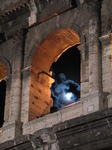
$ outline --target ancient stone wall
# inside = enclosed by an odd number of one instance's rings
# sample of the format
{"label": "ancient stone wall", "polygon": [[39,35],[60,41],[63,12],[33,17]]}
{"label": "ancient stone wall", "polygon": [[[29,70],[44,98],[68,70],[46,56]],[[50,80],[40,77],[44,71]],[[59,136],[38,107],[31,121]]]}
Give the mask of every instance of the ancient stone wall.
{"label": "ancient stone wall", "polygon": [[[0,17],[0,62],[6,66],[7,74],[6,82],[7,82],[4,122],[3,126],[0,130],[0,141],[1,143],[15,138],[21,135],[32,134],[42,129],[51,127],[58,123],[62,124],[72,119],[90,114],[89,118],[94,112],[112,107],[112,66],[111,29],[111,4],[111,0],[104,0],[102,1],[98,0],[94,1],[88,0],[81,0],[77,1],[77,5],[73,6],[70,0],[64,1],[45,1],[45,3],[36,0],[34,1],[0,1],[0,8],[1,12]],[[29,122],[30,101],[30,97],[38,99],[39,95],[42,99],[46,98],[42,95],[34,94],[30,95],[31,89],[35,84],[39,87],[37,79],[38,71],[31,68],[36,67],[38,61],[38,69],[45,72],[44,76],[41,76],[41,81],[46,79],[46,83],[40,85],[45,93],[45,86],[50,78],[49,66],[54,60],[57,60],[62,53],[69,48],[79,43],[78,48],[80,52],[81,56],[81,95],[80,102],[72,106],[52,114],[47,115],[37,119],[34,119],[36,115],[32,117],[34,120]],[[57,45],[58,50],[52,54],[50,50],[54,43]],[[42,146],[42,148],[50,146],[53,147],[53,141],[50,139],[46,145]],[[80,41],[75,43],[73,35],[77,35]],[[59,37],[53,40],[54,42],[47,37],[54,38],[59,31]],[[34,59],[35,64],[32,62],[37,53],[40,57]],[[54,147],[58,149],[56,140],[54,140]],[[60,46],[64,48],[58,52]],[[47,51],[46,45],[50,48]],[[44,60],[45,64],[40,61],[40,60]],[[107,121],[108,125],[112,124]],[[70,31],[70,35],[66,33]],[[49,65],[47,63],[47,59],[49,61]],[[43,42],[47,43],[44,46]],[[60,139],[61,130],[59,135],[58,133]],[[44,58],[45,53],[47,56]],[[61,38],[62,44],[60,41]],[[56,54],[56,56],[52,55]]]}
{"label": "ancient stone wall", "polygon": [[111,61],[111,53],[112,49],[111,44],[111,39],[112,23],[112,19],[111,21],[112,16],[111,9],[112,1],[106,1],[104,0],[102,4],[101,15],[102,13],[101,17],[102,33],[102,37],[100,38],[102,46],[102,83],[103,89],[104,95],[103,93],[104,101],[105,105],[109,105],[107,106],[110,107],[112,106],[112,97],[111,99],[112,91],[112,78]]}

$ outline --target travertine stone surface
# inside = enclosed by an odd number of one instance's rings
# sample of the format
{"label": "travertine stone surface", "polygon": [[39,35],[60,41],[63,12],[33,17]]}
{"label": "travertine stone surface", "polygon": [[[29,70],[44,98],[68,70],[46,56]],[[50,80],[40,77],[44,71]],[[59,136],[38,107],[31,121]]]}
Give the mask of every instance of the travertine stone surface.
{"label": "travertine stone surface", "polygon": [[101,6],[101,2],[97,1],[93,2],[95,1],[88,2],[88,7],[90,15],[89,28],[89,93],[96,92],[94,91],[98,91],[100,92],[102,87],[101,86],[101,64],[100,66],[101,62],[101,51],[100,42],[98,38],[99,38],[101,31],[100,21],[100,17],[101,9],[100,11]]}
{"label": "travertine stone surface", "polygon": [[111,55],[112,50],[111,43],[111,34],[106,34],[108,35],[102,35],[104,36],[100,37],[100,39],[102,46],[102,73],[103,71],[102,79],[103,91],[106,96],[107,97],[103,98],[107,100],[108,107],[111,107],[112,105],[112,96],[111,98],[112,92],[112,77],[111,62],[112,61],[111,58],[112,60]]}
{"label": "travertine stone surface", "polygon": [[[21,77],[22,61],[23,61],[22,50],[22,35],[20,35],[19,35],[16,40],[15,42],[14,40],[14,44],[15,46],[13,51],[14,53],[13,61],[12,70],[12,76],[11,91],[11,101],[9,113],[9,121],[20,121],[21,104],[21,90],[22,86],[21,88],[22,85],[21,80],[22,82]],[[19,36],[20,36],[21,36],[20,38]]]}
{"label": "travertine stone surface", "polygon": [[[45,1],[37,0],[9,0],[5,1],[1,0],[0,3],[0,79],[6,79],[6,92],[4,116],[4,123],[0,131],[0,150],[9,149],[17,149],[21,150],[25,149],[34,150],[32,149],[47,150],[69,149],[82,150],[82,149],[91,150],[112,149],[111,125],[112,125],[112,58],[112,8],[111,10],[112,0],[78,0],[74,1],[66,0],[43,0]],[[67,108],[63,109],[51,114],[48,114],[53,103],[51,98],[50,87],[54,80],[51,76],[52,74],[49,70],[53,62],[58,60],[61,54],[76,44],[77,44],[81,57],[81,72],[80,76],[81,94],[80,102]],[[72,7],[73,2],[76,2],[77,6]]]}

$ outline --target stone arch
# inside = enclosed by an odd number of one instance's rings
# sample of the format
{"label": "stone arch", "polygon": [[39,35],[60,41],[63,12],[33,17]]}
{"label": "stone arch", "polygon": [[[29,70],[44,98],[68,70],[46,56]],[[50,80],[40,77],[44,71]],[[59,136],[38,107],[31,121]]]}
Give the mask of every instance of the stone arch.
{"label": "stone arch", "polygon": [[31,68],[30,85],[30,89],[29,108],[29,120],[32,120],[36,118],[46,114],[50,112],[50,108],[53,104],[53,102],[51,98],[51,94],[50,89],[52,82],[54,82],[54,81],[51,77],[51,72],[50,74],[49,70],[53,62],[57,60],[62,54],[64,52],[71,47],[77,45],[75,44],[80,44],[80,40],[78,34],[73,30],[69,28],[64,28],[53,32],[46,37],[40,44],[36,49],[32,58]]}
{"label": "stone arch", "polygon": [[84,35],[83,30],[79,25],[74,23],[74,22],[69,23],[71,24],[66,24],[66,23],[62,25],[57,26],[55,25],[54,27],[54,25],[49,29],[51,30],[46,31],[42,34],[41,35],[39,38],[39,40],[36,40],[34,45],[33,45],[29,55],[28,54],[27,60],[24,66],[27,67],[31,65],[32,58],[34,54],[35,50],[46,37],[51,33],[57,30],[60,30],[64,28],[69,28],[75,31],[78,35],[80,39],[80,43],[84,43],[85,42],[84,39]]}

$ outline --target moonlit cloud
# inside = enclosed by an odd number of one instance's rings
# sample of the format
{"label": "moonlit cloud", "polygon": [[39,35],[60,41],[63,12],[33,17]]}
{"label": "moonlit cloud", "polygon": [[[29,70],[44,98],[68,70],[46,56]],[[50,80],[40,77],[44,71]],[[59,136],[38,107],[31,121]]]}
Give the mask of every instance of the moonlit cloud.
{"label": "moonlit cloud", "polygon": [[59,109],[65,106],[75,102],[79,101],[80,95],[80,85],[72,80],[67,80],[64,74],[62,73],[60,74],[59,74],[57,78],[56,78],[54,83],[52,84],[51,89],[51,96],[53,99],[53,107],[58,110]]}

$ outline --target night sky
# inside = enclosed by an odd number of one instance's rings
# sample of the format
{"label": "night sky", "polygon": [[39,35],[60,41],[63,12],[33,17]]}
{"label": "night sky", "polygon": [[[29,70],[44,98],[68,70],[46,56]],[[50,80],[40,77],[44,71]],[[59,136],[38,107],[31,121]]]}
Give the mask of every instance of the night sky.
{"label": "night sky", "polygon": [[58,60],[58,61],[53,63],[51,67],[52,73],[53,73],[52,77],[56,80],[55,81],[52,85],[50,89],[51,91],[51,96],[53,99],[53,107],[51,108],[51,112],[53,112],[63,108],[65,106],[75,102],[79,101],[80,97],[80,53],[76,46],[69,49],[61,55],[61,56]]}
{"label": "night sky", "polygon": [[80,84],[80,51],[76,48],[78,47],[74,46],[63,53],[56,63],[53,63],[52,68],[52,69],[55,73],[57,75],[60,73],[64,73],[67,79],[70,79],[79,84]]}

